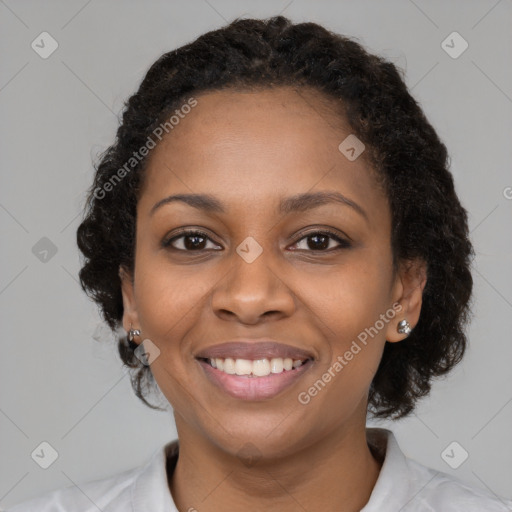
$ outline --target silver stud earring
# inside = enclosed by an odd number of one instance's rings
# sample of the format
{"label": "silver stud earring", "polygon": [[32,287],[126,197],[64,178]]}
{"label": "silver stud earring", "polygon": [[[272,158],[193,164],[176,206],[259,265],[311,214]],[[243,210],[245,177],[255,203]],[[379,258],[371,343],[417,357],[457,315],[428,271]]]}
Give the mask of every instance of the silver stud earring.
{"label": "silver stud earring", "polygon": [[397,326],[397,330],[399,333],[409,335],[411,331],[412,330],[408,321],[404,319],[399,322]]}
{"label": "silver stud earring", "polygon": [[131,342],[133,342],[135,336],[140,336],[140,330],[136,329],[130,328],[128,335],[128,340]]}

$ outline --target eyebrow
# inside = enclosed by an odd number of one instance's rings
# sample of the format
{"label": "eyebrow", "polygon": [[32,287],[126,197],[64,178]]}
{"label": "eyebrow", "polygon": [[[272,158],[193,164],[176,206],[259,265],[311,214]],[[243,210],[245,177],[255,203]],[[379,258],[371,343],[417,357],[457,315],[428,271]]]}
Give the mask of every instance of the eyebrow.
{"label": "eyebrow", "polygon": [[[362,207],[352,200],[338,192],[332,191],[321,191],[319,192],[299,194],[282,199],[279,205],[279,212],[284,215],[296,212],[302,212],[316,208],[331,203],[337,203],[350,207],[362,216],[368,221],[368,216]],[[182,202],[197,209],[210,213],[226,213],[226,210],[221,202],[213,196],[208,194],[176,194],[164,198],[156,203],[150,211],[150,216],[154,214],[156,210],[165,205],[175,202]]]}

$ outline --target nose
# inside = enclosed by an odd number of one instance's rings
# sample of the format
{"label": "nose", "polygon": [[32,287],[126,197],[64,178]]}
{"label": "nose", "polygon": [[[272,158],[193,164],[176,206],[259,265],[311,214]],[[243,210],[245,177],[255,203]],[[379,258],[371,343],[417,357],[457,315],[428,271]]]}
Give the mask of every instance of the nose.
{"label": "nose", "polygon": [[267,321],[271,318],[275,320],[291,316],[295,309],[294,295],[286,283],[286,277],[276,264],[272,264],[270,255],[264,250],[254,261],[250,262],[243,259],[237,252],[233,252],[233,261],[229,271],[213,290],[211,303],[214,313],[219,317],[225,320],[231,319],[246,324],[256,324],[263,321]]}

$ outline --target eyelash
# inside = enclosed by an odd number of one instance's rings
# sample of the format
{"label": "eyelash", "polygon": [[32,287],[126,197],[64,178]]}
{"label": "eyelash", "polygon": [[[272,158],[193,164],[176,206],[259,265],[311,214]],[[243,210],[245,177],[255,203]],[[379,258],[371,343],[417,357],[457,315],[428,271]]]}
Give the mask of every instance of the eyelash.
{"label": "eyelash", "polygon": [[[305,250],[308,252],[327,253],[343,249],[351,248],[351,244],[348,240],[341,238],[338,234],[327,229],[319,231],[313,231],[305,233],[303,232],[298,235],[300,237],[294,245],[305,239],[306,239],[314,235],[327,235],[341,245],[333,249],[321,250]],[[198,236],[213,242],[207,234],[198,230],[186,230],[175,236],[162,242],[162,246],[175,251],[192,253],[195,252],[199,253],[205,251],[205,249],[194,251],[183,249],[177,249],[170,244],[179,239],[194,236]]]}

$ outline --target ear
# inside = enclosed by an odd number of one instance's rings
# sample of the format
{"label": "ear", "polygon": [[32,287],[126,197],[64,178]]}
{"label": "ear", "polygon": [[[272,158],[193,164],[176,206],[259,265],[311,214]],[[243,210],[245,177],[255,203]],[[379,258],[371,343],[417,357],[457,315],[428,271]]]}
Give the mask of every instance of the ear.
{"label": "ear", "polygon": [[135,329],[140,328],[134,293],[134,278],[131,272],[121,266],[119,268],[119,275],[121,282],[121,287],[123,303],[123,317],[122,321],[124,330],[128,332],[132,326]]}
{"label": "ear", "polygon": [[397,331],[399,321],[406,319],[409,323],[412,330],[418,322],[420,316],[423,291],[427,281],[427,263],[421,259],[403,261],[399,266],[393,287],[393,304],[399,303],[399,306],[394,306],[395,311],[397,312],[393,320],[389,322],[386,331],[386,341],[393,342],[397,342],[406,338],[407,334],[402,334]]}

